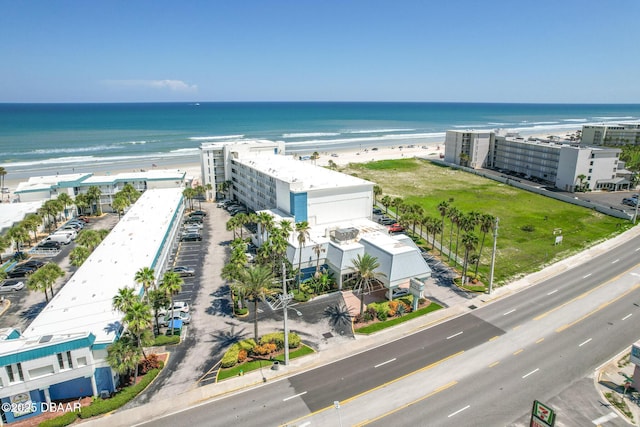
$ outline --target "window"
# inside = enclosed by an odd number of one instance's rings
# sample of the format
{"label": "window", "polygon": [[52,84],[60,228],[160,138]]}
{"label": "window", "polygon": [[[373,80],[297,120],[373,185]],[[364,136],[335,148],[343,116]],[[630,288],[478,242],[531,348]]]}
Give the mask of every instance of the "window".
{"label": "window", "polygon": [[21,363],[17,363],[18,374],[19,376],[20,381],[24,381],[24,377],[22,369]]}
{"label": "window", "polygon": [[69,367],[70,369],[74,367],[73,366],[71,355],[71,352],[69,351],[66,352]]}
{"label": "window", "polygon": [[64,369],[64,365],[62,353],[57,353],[57,358],[59,366],[59,367],[61,370]]}
{"label": "window", "polygon": [[9,383],[11,383],[15,382],[15,380],[12,367],[11,365],[7,365],[9,366],[5,366],[6,371],[9,379]]}

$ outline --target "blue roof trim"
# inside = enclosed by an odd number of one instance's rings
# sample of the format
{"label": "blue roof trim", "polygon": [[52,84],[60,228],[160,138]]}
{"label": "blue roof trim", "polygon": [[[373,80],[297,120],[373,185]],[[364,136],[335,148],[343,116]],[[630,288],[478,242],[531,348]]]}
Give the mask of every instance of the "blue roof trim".
{"label": "blue roof trim", "polygon": [[8,355],[0,356],[0,366],[5,366],[37,359],[68,351],[84,348],[91,347],[95,340],[95,336],[90,332],[89,335],[68,341],[48,345],[44,344],[35,348],[16,352]]}

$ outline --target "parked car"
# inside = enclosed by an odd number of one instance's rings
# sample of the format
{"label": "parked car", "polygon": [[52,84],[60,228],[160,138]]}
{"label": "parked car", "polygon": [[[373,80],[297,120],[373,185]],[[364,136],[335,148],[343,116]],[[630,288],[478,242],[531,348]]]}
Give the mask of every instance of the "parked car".
{"label": "parked car", "polygon": [[31,259],[29,260],[24,262],[17,265],[16,267],[22,267],[35,268],[36,270],[42,267],[47,263],[44,261],[39,260],[35,259]]}
{"label": "parked car", "polygon": [[201,228],[202,227],[194,227],[188,226],[183,229],[183,234],[200,234]]}
{"label": "parked car", "polygon": [[378,222],[383,225],[389,226],[397,224],[396,220],[391,218],[387,218],[380,221]]}
{"label": "parked car", "polygon": [[51,240],[49,241],[45,241],[41,243],[36,246],[37,249],[55,249],[59,250],[60,249],[62,245],[61,243],[56,241]]}
{"label": "parked car", "polygon": [[183,235],[180,240],[183,241],[202,241],[202,238],[200,234],[193,233],[190,233]]}
{"label": "parked car", "polygon": [[402,297],[408,295],[410,292],[408,288],[397,288],[392,291],[392,298],[394,299]]}
{"label": "parked car", "polygon": [[77,219],[86,223],[89,223],[90,221],[89,217],[83,216],[82,215],[75,218],[76,219]]}
{"label": "parked car", "polygon": [[172,318],[171,313],[170,311],[165,315],[158,316],[158,322],[160,326],[168,326],[170,320],[174,319],[177,320],[181,320],[185,324],[189,324],[191,319],[190,314],[182,311],[174,311]]}
{"label": "parked car", "polygon": [[70,233],[64,233],[62,234],[53,234],[47,237],[44,241],[47,242],[52,241],[60,243],[66,245],[72,242],[71,241]]}
{"label": "parked car", "polygon": [[18,291],[24,288],[25,286],[23,281],[17,280],[4,280],[0,285],[0,293],[5,293]]}
{"label": "parked car", "polygon": [[76,226],[76,225],[81,229],[83,229],[85,227],[86,223],[80,220],[70,220],[70,221],[65,224],[67,225],[71,225]]}
{"label": "parked car", "polygon": [[204,219],[200,216],[193,216],[195,217],[190,217],[185,220],[185,224],[190,223],[197,223],[202,224],[203,220]]}
{"label": "parked car", "polygon": [[207,213],[205,211],[197,210],[195,211],[190,213],[189,215],[190,217],[197,216],[207,216]]}
{"label": "parked car", "polygon": [[373,208],[372,211],[373,214],[378,215],[382,215],[383,212],[382,211],[380,208]]}
{"label": "parked car", "polygon": [[36,271],[36,267],[15,267],[6,273],[8,278],[13,278],[24,277],[28,276]]}
{"label": "parked car", "polygon": [[631,197],[629,198],[625,198],[622,200],[622,204],[634,207],[637,205],[639,199]]}
{"label": "parked car", "polygon": [[171,271],[179,274],[180,276],[185,277],[194,276],[196,271],[192,268],[184,266],[176,266],[171,269]]}
{"label": "parked car", "polygon": [[174,313],[183,312],[188,313],[190,308],[188,303],[184,301],[174,301],[173,307],[163,308],[159,310],[158,311],[158,315],[163,315],[165,316],[170,314],[173,308]]}
{"label": "parked car", "polygon": [[397,233],[402,232],[406,229],[404,227],[398,224],[394,224],[390,226],[389,225],[388,229],[390,233]]}

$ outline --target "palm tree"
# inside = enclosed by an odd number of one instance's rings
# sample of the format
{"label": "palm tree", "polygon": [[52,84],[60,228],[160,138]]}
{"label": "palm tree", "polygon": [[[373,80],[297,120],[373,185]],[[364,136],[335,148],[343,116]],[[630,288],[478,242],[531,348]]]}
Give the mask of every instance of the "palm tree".
{"label": "palm tree", "polygon": [[264,266],[257,265],[241,271],[239,278],[236,282],[236,286],[240,289],[242,294],[248,299],[253,301],[254,309],[254,339],[258,341],[258,301],[276,292],[276,288],[279,285],[275,283],[274,278],[270,269]]}
{"label": "palm tree", "polygon": [[45,297],[47,304],[49,300],[47,291],[48,287],[45,281],[45,277],[40,271],[36,271],[28,277],[26,284],[27,288],[34,291],[44,292]]}
{"label": "palm tree", "polygon": [[387,215],[389,206],[391,206],[393,199],[388,195],[384,195],[386,196],[383,196],[380,202],[385,209],[385,215]]}
{"label": "palm tree", "polygon": [[451,253],[453,245],[452,236],[453,238],[453,230],[454,226],[460,218],[463,213],[455,207],[451,206],[447,209],[447,216],[451,223],[449,240],[448,257],[449,262],[451,258]]}
{"label": "palm tree", "polygon": [[30,237],[28,231],[23,227],[19,225],[15,225],[8,230],[5,236],[10,239],[15,243],[16,247],[16,251],[21,251],[23,243],[30,241]]}
{"label": "palm tree", "polygon": [[378,185],[374,185],[373,188],[374,201],[374,205],[377,204],[377,200],[379,196],[381,196],[383,192],[382,187],[381,187]]}
{"label": "palm tree", "polygon": [[200,185],[199,185],[195,187],[195,195],[198,199],[199,210],[200,208],[201,210],[201,196],[205,196],[206,198],[206,193],[207,191],[204,186]]}
{"label": "palm tree", "polygon": [[257,214],[257,222],[260,227],[261,244],[266,241],[268,233],[271,232],[274,225],[274,219],[272,215],[266,211],[262,211]]}
{"label": "palm tree", "polygon": [[[432,247],[435,252],[435,246],[436,238],[437,234],[442,234],[443,228],[442,230],[442,225],[439,220],[435,218],[431,218],[431,231],[433,234]],[[441,246],[441,250],[442,252],[442,248]]]}
{"label": "palm tree", "polygon": [[[182,289],[182,285],[185,283],[178,273],[171,271],[169,271],[164,273],[160,289],[164,294],[170,296],[171,306],[171,320],[174,316],[174,295],[178,294]],[[170,331],[170,335],[173,335],[174,326],[169,329]],[[157,312],[156,314],[156,323],[157,321]]]}
{"label": "palm tree", "polygon": [[127,376],[132,372],[136,371],[141,358],[141,354],[140,350],[126,333],[116,342],[107,348],[107,362],[118,374]]}
{"label": "palm tree", "polygon": [[64,210],[65,218],[66,219],[68,219],[68,212],[67,207],[73,205],[73,199],[66,193],[63,193],[59,194],[56,200],[60,203],[62,204]]}
{"label": "palm tree", "polygon": [[37,232],[39,228],[42,224],[42,217],[37,214],[29,214],[21,221],[21,225],[27,230],[33,232],[34,241],[37,241]]}
{"label": "palm tree", "polygon": [[488,232],[493,230],[495,221],[495,217],[489,214],[485,214],[481,216],[479,226],[480,224],[480,230],[483,234],[475,268],[475,275],[477,276],[478,273],[479,263],[482,253],[486,236]]}
{"label": "palm tree", "polygon": [[55,204],[55,200],[49,200],[45,201],[38,211],[41,216],[47,218],[47,227],[50,231],[52,222],[57,229],[57,214],[58,210]]}
{"label": "palm tree", "polygon": [[120,219],[122,212],[131,204],[128,198],[122,191],[116,194],[113,200],[111,205],[112,209],[118,213],[118,219]]}
{"label": "palm tree", "polygon": [[[152,316],[150,306],[143,302],[138,300],[133,303],[126,312],[123,320],[126,325],[127,329],[133,336],[139,349],[142,353],[145,360],[147,358],[143,348],[149,341],[149,332],[152,326]],[[138,371],[138,365],[136,365],[136,369],[134,383],[137,381]]]}
{"label": "palm tree", "polygon": [[33,273],[29,278],[26,285],[31,289],[42,291],[45,293],[45,297],[48,303],[47,290],[50,289],[52,299],[54,295],[53,290],[53,284],[60,278],[65,276],[65,272],[56,264],[52,263],[48,263],[41,268]]}
{"label": "palm tree", "polygon": [[0,235],[0,264],[3,264],[3,260],[2,255],[7,249],[11,247],[11,241],[6,236]]}
{"label": "palm tree", "polygon": [[148,292],[151,286],[155,284],[155,272],[153,268],[147,267],[143,267],[136,272],[134,278],[135,282],[143,285],[145,295],[147,299],[147,302],[149,302],[148,296]]}
{"label": "palm tree", "polygon": [[294,231],[293,224],[290,220],[281,220],[279,224],[279,226],[282,231],[282,237],[288,242],[292,232]]}
{"label": "palm tree", "polygon": [[474,234],[470,232],[466,232],[462,238],[462,242],[465,249],[464,256],[463,266],[462,281],[462,285],[464,286],[466,281],[466,277],[469,257],[471,252],[475,249],[478,243],[478,237]]}
{"label": "palm tree", "polygon": [[76,267],[80,267],[86,260],[89,256],[91,252],[87,247],[81,246],[77,246],[69,253],[70,264]]}
{"label": "palm tree", "polygon": [[247,214],[243,213],[239,213],[233,217],[237,226],[240,230],[240,239],[243,239],[243,233],[244,227],[249,221],[249,217]]}
{"label": "palm tree", "polygon": [[112,307],[116,310],[125,313],[129,311],[135,302],[139,301],[139,298],[134,289],[130,287],[125,287],[119,289],[117,294],[113,297],[112,302]]}
{"label": "palm tree", "polygon": [[226,223],[226,230],[228,231],[232,231],[233,233],[233,238],[235,241],[236,237],[236,229],[238,228],[238,224],[237,215],[235,216],[230,218]]}
{"label": "palm tree", "polygon": [[443,253],[443,249],[444,229],[445,229],[444,224],[445,217],[447,216],[448,211],[449,207],[449,203],[447,201],[443,201],[438,204],[437,208],[440,213],[441,219],[441,241],[440,254],[442,257]]}
{"label": "palm tree", "polygon": [[100,233],[96,230],[91,230],[87,229],[81,231],[78,235],[76,239],[76,244],[80,245],[85,247],[91,252],[99,245],[102,240]]}
{"label": "palm tree", "polygon": [[319,264],[320,254],[327,251],[319,244],[317,244],[312,247],[317,259],[316,262],[316,270],[313,277],[318,278],[320,275],[320,269]]}
{"label": "palm tree", "polygon": [[102,214],[101,207],[101,196],[102,192],[98,186],[90,186],[87,191],[86,195],[93,214],[98,215],[98,216]]}
{"label": "palm tree", "polygon": [[136,202],[141,195],[140,191],[137,190],[132,184],[128,183],[123,186],[123,188],[116,195],[120,194],[125,195],[128,200],[130,205]]}
{"label": "palm tree", "polygon": [[190,210],[193,210],[193,199],[196,195],[196,192],[194,188],[188,187],[183,190],[183,197],[188,200]]}
{"label": "palm tree", "polygon": [[360,295],[361,302],[360,307],[360,316],[362,316],[364,309],[364,295],[369,294],[372,289],[372,285],[381,278],[387,276],[383,273],[375,270],[380,267],[380,265],[377,258],[366,253],[363,255],[358,254],[357,258],[352,261],[353,267],[355,270],[355,275],[353,279],[355,281],[354,288],[354,292]]}
{"label": "palm tree", "polygon": [[297,234],[297,239],[299,246],[299,259],[298,278],[297,282],[298,290],[300,289],[301,277],[301,272],[302,252],[305,245],[307,241],[310,237],[310,232],[309,234],[310,227],[307,221],[302,221],[295,224],[295,231]]}
{"label": "palm tree", "polygon": [[398,218],[400,213],[401,207],[404,203],[403,199],[400,197],[395,197],[391,202],[390,206],[394,207],[395,209],[395,214],[396,218]]}
{"label": "palm tree", "polygon": [[81,193],[75,196],[74,204],[76,205],[76,210],[77,208],[78,213],[84,213],[85,208],[86,209],[90,207],[90,202],[86,194]]}
{"label": "palm tree", "polygon": [[459,218],[456,224],[457,226],[456,240],[456,244],[455,257],[454,262],[458,263],[458,250],[460,237],[460,231],[467,232],[471,232],[474,228],[474,222],[472,218],[468,215],[461,213]]}

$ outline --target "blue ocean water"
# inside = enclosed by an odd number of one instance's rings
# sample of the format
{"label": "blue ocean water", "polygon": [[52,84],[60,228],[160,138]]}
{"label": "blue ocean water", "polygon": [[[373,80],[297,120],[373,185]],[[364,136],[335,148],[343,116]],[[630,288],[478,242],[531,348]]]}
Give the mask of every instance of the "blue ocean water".
{"label": "blue ocean water", "polygon": [[29,175],[79,167],[87,170],[96,165],[116,166],[136,162],[147,167],[155,163],[171,161],[175,164],[198,161],[198,148],[202,142],[253,138],[285,141],[288,152],[328,151],[361,146],[385,146],[442,142],[447,129],[512,129],[524,135],[570,132],[588,123],[640,122],[640,105],[520,104],[460,103],[316,103],[283,102],[279,103],[152,103],[68,104],[0,104],[0,165],[10,173]]}

